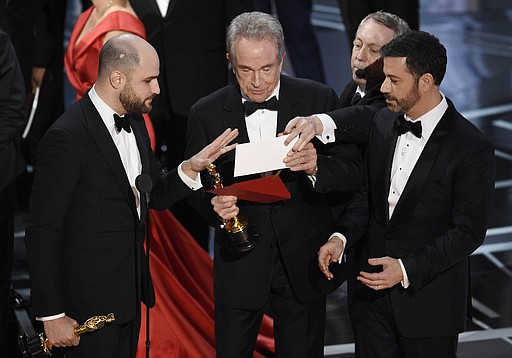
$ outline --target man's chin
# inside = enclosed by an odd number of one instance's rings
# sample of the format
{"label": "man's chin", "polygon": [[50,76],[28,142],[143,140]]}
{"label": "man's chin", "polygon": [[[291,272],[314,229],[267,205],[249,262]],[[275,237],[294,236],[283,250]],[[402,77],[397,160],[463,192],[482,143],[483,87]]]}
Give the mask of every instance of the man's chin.
{"label": "man's chin", "polygon": [[395,104],[397,103],[387,103],[387,107],[390,111],[394,112],[398,112],[399,110],[397,105]]}

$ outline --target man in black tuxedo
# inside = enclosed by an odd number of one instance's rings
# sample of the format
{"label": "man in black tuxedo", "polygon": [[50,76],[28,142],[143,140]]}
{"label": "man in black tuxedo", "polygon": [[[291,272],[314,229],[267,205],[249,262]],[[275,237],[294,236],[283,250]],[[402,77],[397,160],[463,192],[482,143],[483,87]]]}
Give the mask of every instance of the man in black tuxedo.
{"label": "man in black tuxedo", "polygon": [[[283,171],[280,176],[291,194],[291,199],[271,204],[261,204],[239,201],[234,196],[217,196],[213,198],[205,192],[193,195],[195,207],[216,226],[214,261],[216,354],[220,357],[252,357],[256,339],[265,308],[269,306],[274,322],[274,334],[276,342],[276,355],[287,357],[323,357],[326,294],[337,288],[344,278],[340,271],[335,281],[327,281],[318,270],[316,256],[317,252],[332,228],[333,220],[325,194],[316,192],[314,183],[317,174],[326,171],[331,172],[344,184],[347,191],[357,190],[360,184],[361,158],[357,148],[349,145],[332,147],[330,153],[317,153],[315,145],[311,144],[287,159],[289,169]],[[199,100],[192,108],[188,123],[186,155],[194,152],[228,127],[240,129],[239,143],[253,142],[276,137],[290,119],[300,114],[306,115],[334,109],[337,105],[337,96],[331,88],[310,80],[292,78],[281,75],[285,49],[282,28],[276,19],[265,13],[253,12],[238,15],[229,26],[227,35],[228,55],[237,81]],[[220,227],[218,219],[228,220],[239,213],[248,219],[261,241],[251,250],[241,254],[231,252],[227,246],[228,238]],[[216,160],[217,169],[225,185],[260,177],[260,174],[233,178],[234,154],[230,153]],[[265,103],[270,107],[249,112],[249,107]]]}
{"label": "man in black tuxedo", "polygon": [[[343,253],[352,250],[359,239],[363,240],[359,270],[356,287],[348,294],[353,302],[350,312],[357,324],[354,331],[356,342],[356,357],[455,357],[459,333],[465,329],[465,319],[470,316],[469,255],[482,244],[486,232],[494,184],[495,161],[493,145],[477,128],[458,113],[452,102],[439,91],[447,63],[446,50],[436,37],[424,32],[410,31],[392,40],[381,49],[386,79],[381,88],[388,105],[374,116],[368,144],[366,165],[367,189],[356,206],[340,219],[336,227],[336,234],[320,250],[318,259],[320,268],[329,279],[333,278],[328,264],[338,261]],[[338,131],[335,139],[343,140],[343,131]],[[344,128],[347,123],[337,123],[338,128]],[[320,133],[324,125],[316,123]],[[366,230],[366,236],[360,236],[361,230]]]}
{"label": "man in black tuxedo", "polygon": [[[228,63],[225,56],[226,28],[232,19],[239,14],[253,9],[253,0],[217,0],[213,1],[193,0],[130,0],[130,3],[140,19],[145,25],[148,41],[156,50],[161,60],[159,82],[161,93],[155,100],[151,116],[155,131],[157,145],[156,153],[163,165],[168,168],[173,168],[183,160],[186,143],[186,124],[191,106],[200,98],[228,84]],[[204,249],[208,248],[208,224],[197,217],[185,201],[179,201],[171,207],[173,213]]]}
{"label": "man in black tuxedo", "polygon": [[[386,105],[384,96],[380,90],[384,79],[382,58],[380,54],[381,47],[395,37],[409,30],[408,24],[398,16],[387,12],[377,11],[366,16],[359,25],[353,44],[351,58],[351,66],[352,78],[340,95],[340,103],[339,108],[325,114],[316,114],[320,118],[327,116],[333,118],[335,122],[340,121],[344,118],[352,118],[358,121],[361,117],[368,118]],[[335,176],[319,175],[317,179],[317,187],[322,190],[330,192],[330,200],[335,201],[347,194],[342,192],[343,186]],[[356,128],[366,128],[359,122],[357,126],[345,127],[345,135],[358,136]],[[340,212],[346,205],[332,205],[335,217],[339,216]],[[361,147],[362,154],[364,159],[366,138],[361,142],[356,141]]]}
{"label": "man in black tuxedo", "polygon": [[[31,313],[44,322],[44,330],[52,346],[66,347],[66,357],[135,357],[140,321],[140,300],[150,307],[154,304],[154,296],[143,248],[146,202],[136,188],[136,178],[143,173],[152,178],[151,207],[162,210],[193,192],[200,185],[196,183],[198,173],[219,156],[235,146],[225,146],[236,136],[237,131],[228,130],[198,153],[166,175],[162,175],[161,166],[151,151],[147,132],[140,114],[150,111],[153,99],[159,92],[158,82],[159,62],[157,52],[146,41],[134,35],[126,34],[114,37],[105,44],[100,54],[98,80],[82,99],[76,103],[55,122],[40,142],[30,203],[31,214],[26,238],[33,302]],[[104,315],[110,312],[115,313],[115,322],[92,334],[80,338],[74,335],[74,327],[95,315]]]}
{"label": "man in black tuxedo", "polygon": [[14,48],[9,37],[4,31],[0,30],[0,173],[0,231],[0,351],[6,349],[8,336],[8,317],[10,298],[14,235],[14,217],[16,198],[16,178],[25,170],[25,164],[20,147],[21,136],[27,119],[26,94],[21,71]]}

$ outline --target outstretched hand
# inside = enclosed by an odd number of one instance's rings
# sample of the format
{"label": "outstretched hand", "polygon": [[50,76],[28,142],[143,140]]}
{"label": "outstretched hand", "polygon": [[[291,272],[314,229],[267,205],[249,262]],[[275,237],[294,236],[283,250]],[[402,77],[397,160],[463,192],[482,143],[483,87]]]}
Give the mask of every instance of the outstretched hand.
{"label": "outstretched hand", "polygon": [[290,151],[284,159],[283,161],[288,168],[292,171],[304,171],[308,175],[312,175],[316,174],[317,168],[317,152],[313,144],[310,142],[305,145],[303,150],[299,151]]}
{"label": "outstretched hand", "polygon": [[228,144],[238,136],[238,129],[233,129],[227,128],[221,135],[195,155],[183,163],[182,168],[183,172],[190,178],[195,179],[198,173],[205,169],[217,159],[221,155],[232,150],[236,147],[236,143],[229,145]]}
{"label": "outstretched hand", "polygon": [[283,144],[287,145],[295,138],[299,136],[298,141],[293,145],[292,151],[300,151],[304,149],[305,145],[313,139],[317,135],[321,135],[323,131],[323,127],[322,123],[318,117],[314,116],[308,117],[296,117],[289,122],[285,128],[283,134],[288,135],[288,136]]}

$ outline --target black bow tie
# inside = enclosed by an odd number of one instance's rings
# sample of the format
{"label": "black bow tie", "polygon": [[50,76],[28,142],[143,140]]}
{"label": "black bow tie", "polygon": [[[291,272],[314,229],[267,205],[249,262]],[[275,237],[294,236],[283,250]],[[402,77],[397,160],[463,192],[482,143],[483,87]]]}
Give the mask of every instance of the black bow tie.
{"label": "black bow tie", "polygon": [[260,103],[253,102],[249,101],[245,101],[243,104],[245,115],[245,116],[249,116],[259,109],[266,109],[276,111],[278,110],[278,101],[275,95],[268,100],[264,102]]}
{"label": "black bow tie", "polygon": [[421,138],[422,130],[421,121],[416,121],[414,122],[406,120],[403,115],[401,115],[396,118],[395,123],[395,128],[397,131],[399,136],[400,135],[404,134],[409,131],[415,135],[416,137]]}
{"label": "black bow tie", "polygon": [[113,115],[115,123],[115,125],[117,133],[119,133],[124,129],[127,133],[131,133],[131,129],[128,117],[127,116],[121,117],[115,113]]}

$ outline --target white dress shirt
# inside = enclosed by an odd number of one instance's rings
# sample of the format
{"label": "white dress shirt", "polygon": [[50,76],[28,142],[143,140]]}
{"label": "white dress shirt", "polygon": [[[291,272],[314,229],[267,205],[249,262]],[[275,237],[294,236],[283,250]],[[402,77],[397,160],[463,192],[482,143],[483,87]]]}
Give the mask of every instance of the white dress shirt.
{"label": "white dress shirt", "polygon": [[158,7],[161,13],[162,17],[165,17],[167,13],[168,8],[170,1],[171,0],[156,0]]}
{"label": "white dress shirt", "polygon": [[118,151],[129,182],[136,197],[137,207],[137,211],[140,218],[140,205],[138,205],[140,196],[135,184],[136,177],[141,174],[142,166],[140,155],[133,130],[129,133],[123,129],[118,133],[115,127],[115,123],[113,115],[116,112],[106,104],[98,95],[95,90],[95,86],[89,91],[89,96],[93,104],[98,111]]}
{"label": "white dress shirt", "polygon": [[[244,117],[250,142],[256,142],[267,139],[275,138],[277,130],[277,123],[278,111],[276,111],[265,109],[258,109],[249,116]],[[273,92],[266,100],[270,99],[275,95],[278,100],[279,98],[280,81]],[[242,103],[250,100],[242,91]]]}

